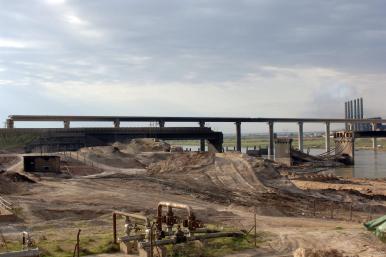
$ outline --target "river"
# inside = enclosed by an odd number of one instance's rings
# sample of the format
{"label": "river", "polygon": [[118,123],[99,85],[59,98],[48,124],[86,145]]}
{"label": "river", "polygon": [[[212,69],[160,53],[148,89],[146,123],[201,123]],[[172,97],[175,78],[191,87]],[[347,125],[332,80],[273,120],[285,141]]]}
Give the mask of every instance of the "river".
{"label": "river", "polygon": [[[386,151],[361,150],[357,150],[355,153],[355,166],[349,166],[333,169],[333,171],[336,175],[344,177],[367,178],[386,178]],[[311,149],[311,153],[316,155],[321,153],[324,151],[321,149]],[[198,151],[198,146],[184,146],[184,149],[188,148],[194,151]],[[242,152],[246,152],[246,148],[242,148]]]}

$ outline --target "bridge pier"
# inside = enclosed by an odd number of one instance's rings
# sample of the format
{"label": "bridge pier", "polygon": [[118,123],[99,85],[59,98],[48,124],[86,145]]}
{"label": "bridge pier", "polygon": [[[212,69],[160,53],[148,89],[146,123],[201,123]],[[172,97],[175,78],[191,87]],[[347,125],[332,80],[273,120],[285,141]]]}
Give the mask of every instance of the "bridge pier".
{"label": "bridge pier", "polygon": [[9,128],[14,128],[14,121],[11,119],[7,119],[6,122],[6,127]]}
{"label": "bridge pier", "polygon": [[[373,150],[376,151],[377,149],[377,138],[375,137],[372,138],[372,142]],[[376,123],[372,123],[371,125],[372,129],[372,131],[376,131]]]}
{"label": "bridge pier", "polygon": [[348,132],[335,132],[334,134],[335,146],[335,155],[344,157],[346,158],[345,163],[350,165],[354,165],[355,163],[355,138],[354,134],[355,132],[350,131]]}
{"label": "bridge pier", "polygon": [[[200,142],[200,150],[201,152],[205,152],[205,139],[201,139]],[[200,128],[204,128],[205,126],[205,122],[203,121],[199,121],[199,124]]]}
{"label": "bridge pier", "polygon": [[268,154],[270,159],[273,159],[274,153],[274,123],[275,122],[272,121],[268,122],[269,128],[269,143]]}
{"label": "bridge pier", "polygon": [[291,154],[292,144],[292,139],[286,138],[275,138],[275,161],[284,164],[288,166],[291,166],[292,164],[292,158]]}
{"label": "bridge pier", "polygon": [[304,150],[304,139],[303,122],[298,122],[299,128],[298,137],[298,141],[299,149],[302,153]]}
{"label": "bridge pier", "polygon": [[116,120],[113,122],[114,128],[119,128],[120,126],[120,120]]}
{"label": "bridge pier", "polygon": [[241,152],[242,148],[241,150],[241,122],[237,122],[235,123],[236,125],[236,150],[239,152]]}
{"label": "bridge pier", "polygon": [[69,129],[70,127],[70,121],[66,120],[64,122],[63,120],[64,127],[65,129]]}
{"label": "bridge pier", "polygon": [[325,135],[326,133],[325,138],[325,144],[326,152],[329,152],[331,147],[330,140],[330,122],[326,122]]}

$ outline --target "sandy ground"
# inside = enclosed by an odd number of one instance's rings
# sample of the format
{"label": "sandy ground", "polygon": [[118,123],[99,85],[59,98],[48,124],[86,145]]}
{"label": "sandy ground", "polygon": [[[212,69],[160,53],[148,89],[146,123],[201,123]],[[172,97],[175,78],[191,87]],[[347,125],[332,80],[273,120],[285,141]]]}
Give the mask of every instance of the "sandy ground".
{"label": "sandy ground", "polygon": [[[80,161],[68,159],[66,163],[68,167],[72,167],[72,178],[39,176],[33,178],[35,182],[17,182],[18,186],[3,193],[19,210],[20,221],[14,224],[0,224],[0,229],[5,236],[12,237],[27,228],[35,234],[44,234],[48,229],[57,228],[61,231],[73,231],[81,220],[100,229],[111,230],[109,218],[113,209],[154,215],[158,201],[173,201],[191,205],[200,219],[207,223],[230,226],[248,230],[254,225],[254,208],[257,208],[257,223],[258,231],[265,232],[266,239],[259,249],[246,251],[233,256],[288,256],[299,247],[323,249],[334,248],[343,251],[347,254],[368,257],[386,256],[386,246],[364,229],[360,223],[322,217],[313,218],[309,213],[313,199],[335,201],[349,198],[353,201],[377,206],[378,216],[385,211],[383,207],[386,194],[386,183],[381,180],[333,180],[334,182],[312,180],[292,179],[281,175],[270,163],[236,153],[222,154],[203,154],[183,153],[167,154],[146,152],[130,153],[130,157],[141,164],[136,169],[147,169],[147,173],[130,172],[126,162],[116,161],[116,149],[93,149],[93,154],[90,149],[82,151],[87,153],[83,161],[92,159],[96,165],[103,164],[103,171],[94,167],[86,172],[81,167],[77,175],[77,168],[86,165]],[[14,171],[21,167],[12,162],[8,164],[2,164]],[[107,161],[98,156],[102,150],[110,154]],[[127,158],[126,154],[120,145],[119,158]],[[156,159],[145,164],[146,155]],[[368,198],[375,195],[379,198]],[[111,255],[98,255],[107,257]]]}

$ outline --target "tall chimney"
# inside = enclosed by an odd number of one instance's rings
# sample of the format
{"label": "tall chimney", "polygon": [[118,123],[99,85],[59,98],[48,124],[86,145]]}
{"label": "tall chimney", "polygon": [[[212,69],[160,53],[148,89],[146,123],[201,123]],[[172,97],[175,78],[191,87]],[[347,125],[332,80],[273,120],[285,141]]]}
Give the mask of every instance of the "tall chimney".
{"label": "tall chimney", "polygon": [[[359,117],[362,121],[364,116],[363,111],[363,100],[362,96],[359,100],[359,108],[361,111],[360,110],[360,115]],[[360,124],[361,130],[364,130],[364,124],[362,123]]]}
{"label": "tall chimney", "polygon": [[[358,110],[357,106],[358,107],[357,103],[357,99],[354,99],[354,119],[357,119],[358,117]],[[355,123],[354,126],[354,131],[357,131],[358,129],[357,123]]]}
{"label": "tall chimney", "polygon": [[[345,119],[348,119],[348,102],[345,102]],[[348,124],[346,121],[345,126],[346,130],[348,130]]]}
{"label": "tall chimney", "polygon": [[[349,102],[349,118],[352,119],[353,119],[353,102],[351,99]],[[351,130],[354,130],[354,125],[355,124],[351,123]]]}

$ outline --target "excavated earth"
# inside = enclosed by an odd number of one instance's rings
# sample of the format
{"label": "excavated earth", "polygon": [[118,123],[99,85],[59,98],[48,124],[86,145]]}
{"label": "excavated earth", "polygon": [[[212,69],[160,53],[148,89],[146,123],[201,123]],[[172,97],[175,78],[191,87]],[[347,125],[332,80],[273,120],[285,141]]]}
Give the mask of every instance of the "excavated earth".
{"label": "excavated earth", "polygon": [[[51,237],[59,239],[74,232],[81,222],[83,231],[104,230],[111,230],[110,214],[114,210],[121,210],[146,214],[155,214],[157,202],[166,200],[190,204],[196,212],[198,218],[208,223],[248,230],[254,223],[254,211],[257,211],[257,229],[265,234],[265,239],[259,249],[247,251],[234,256],[288,256],[299,247],[319,249],[337,249],[348,255],[371,256],[386,256],[386,246],[364,229],[360,223],[370,218],[366,208],[371,206],[372,216],[382,216],[386,211],[386,182],[382,180],[345,180],[328,175],[296,176],[284,168],[269,161],[237,153],[197,153],[193,152],[169,153],[170,147],[165,143],[146,140],[137,140],[126,144],[117,144],[107,147],[84,148],[77,152],[62,158],[63,175],[57,176],[45,174],[36,175],[26,174],[21,171],[20,156],[2,161],[2,166],[5,171],[0,174],[0,195],[13,203],[19,218],[18,222],[11,224],[0,224],[0,231],[7,237],[16,237],[20,231],[27,229],[40,236],[50,233]],[[354,212],[352,221],[348,221],[347,212],[335,212],[333,218],[329,217],[329,207],[342,205],[342,203],[350,203]],[[53,228],[57,229],[60,233],[51,232]],[[315,202],[318,208],[315,212]]]}

